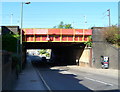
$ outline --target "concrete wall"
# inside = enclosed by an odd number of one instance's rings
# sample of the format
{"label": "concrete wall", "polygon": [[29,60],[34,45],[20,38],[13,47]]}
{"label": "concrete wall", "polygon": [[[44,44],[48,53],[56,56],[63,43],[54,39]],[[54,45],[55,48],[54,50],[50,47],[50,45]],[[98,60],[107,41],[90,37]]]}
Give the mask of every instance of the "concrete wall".
{"label": "concrete wall", "polygon": [[0,92],[2,91],[2,50],[0,50]]}
{"label": "concrete wall", "polygon": [[90,53],[91,54],[90,52],[91,48],[85,48],[80,58],[79,59],[79,63],[80,61],[79,65],[82,66],[90,66],[90,57],[91,59],[90,55],[91,57]]}
{"label": "concrete wall", "polygon": [[103,56],[108,56],[109,58],[109,66],[110,64],[109,68],[116,69],[118,69],[118,49],[114,47],[106,42],[105,41],[105,40],[102,34],[102,30],[100,29],[93,29],[93,57],[92,55],[93,59],[92,57],[93,61],[92,64],[93,62],[93,67],[100,68],[101,68],[101,62],[99,61],[101,61],[100,57]]}

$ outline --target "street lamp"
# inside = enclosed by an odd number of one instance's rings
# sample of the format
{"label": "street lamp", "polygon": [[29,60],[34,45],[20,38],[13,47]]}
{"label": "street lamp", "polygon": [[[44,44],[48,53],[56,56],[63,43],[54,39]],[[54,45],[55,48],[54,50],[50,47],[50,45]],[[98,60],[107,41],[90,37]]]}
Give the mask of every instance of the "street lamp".
{"label": "street lamp", "polygon": [[21,33],[21,38],[20,42],[21,42],[20,44],[22,45],[22,30],[23,20],[23,4],[30,4],[30,2],[24,2],[26,3],[22,2],[21,5],[21,31],[20,35]]}
{"label": "street lamp", "polygon": [[21,26],[20,35],[20,39],[21,51],[21,70],[22,68],[22,32],[23,20],[23,4],[30,4],[30,2],[22,2],[21,5]]}

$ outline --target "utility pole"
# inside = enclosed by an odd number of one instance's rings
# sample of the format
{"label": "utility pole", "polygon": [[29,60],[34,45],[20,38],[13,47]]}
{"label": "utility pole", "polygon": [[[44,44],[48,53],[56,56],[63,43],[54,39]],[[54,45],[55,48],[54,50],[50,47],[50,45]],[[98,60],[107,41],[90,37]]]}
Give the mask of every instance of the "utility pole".
{"label": "utility pole", "polygon": [[84,26],[85,28],[83,30],[83,38],[82,38],[84,42],[84,35],[86,27],[86,22],[87,24],[86,17],[85,15],[84,17]]}
{"label": "utility pole", "polygon": [[106,10],[108,11],[108,15],[109,21],[109,28],[111,26],[111,22],[110,15],[110,9]]}
{"label": "utility pole", "polygon": [[85,26],[84,24],[85,28],[86,30],[86,22],[87,24],[86,16],[84,16],[84,20]]}
{"label": "utility pole", "polygon": [[11,26],[12,24],[12,20],[13,22],[12,17],[13,19],[13,14],[11,12]]}

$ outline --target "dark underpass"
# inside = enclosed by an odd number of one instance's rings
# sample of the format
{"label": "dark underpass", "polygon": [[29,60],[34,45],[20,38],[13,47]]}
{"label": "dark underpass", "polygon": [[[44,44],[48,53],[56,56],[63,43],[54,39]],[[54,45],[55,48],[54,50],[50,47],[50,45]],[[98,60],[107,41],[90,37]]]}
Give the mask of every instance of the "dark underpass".
{"label": "dark underpass", "polygon": [[85,47],[85,44],[83,43],[56,43],[58,42],[54,43],[50,42],[46,43],[45,42],[41,43],[35,42],[37,43],[33,42],[34,43],[30,42],[25,42],[27,43],[23,43],[25,52],[26,54],[26,49],[51,49],[51,54],[50,61],[55,62],[52,64],[57,65],[62,65],[60,66],[67,65],[76,65],[80,63],[78,62],[77,62],[81,56]]}

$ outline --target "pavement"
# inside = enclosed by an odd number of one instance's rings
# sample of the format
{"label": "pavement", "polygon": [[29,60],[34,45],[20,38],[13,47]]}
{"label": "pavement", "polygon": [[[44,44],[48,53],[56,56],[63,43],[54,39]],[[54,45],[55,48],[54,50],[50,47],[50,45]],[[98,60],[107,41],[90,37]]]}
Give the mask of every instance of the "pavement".
{"label": "pavement", "polygon": [[22,72],[22,73],[19,74],[19,77],[16,83],[16,85],[14,89],[15,90],[45,90],[45,86],[43,84],[41,80],[37,74],[36,71],[29,60],[28,59],[29,63],[28,61],[25,68]]}

